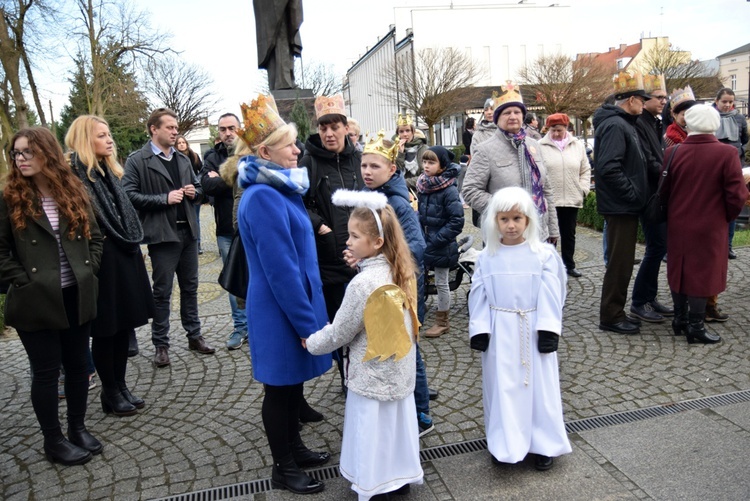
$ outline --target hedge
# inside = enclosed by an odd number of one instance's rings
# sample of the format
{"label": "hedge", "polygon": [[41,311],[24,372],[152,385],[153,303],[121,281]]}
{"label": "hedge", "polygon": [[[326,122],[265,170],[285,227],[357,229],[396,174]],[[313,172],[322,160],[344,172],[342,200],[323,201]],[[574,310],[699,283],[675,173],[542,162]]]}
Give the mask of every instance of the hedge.
{"label": "hedge", "polygon": [[[586,198],[582,207],[578,212],[578,216],[577,220],[578,224],[594,229],[598,231],[603,231],[604,219],[597,211],[596,199],[596,195],[594,191],[591,191]],[[641,243],[646,242],[641,227],[639,223],[637,241]]]}

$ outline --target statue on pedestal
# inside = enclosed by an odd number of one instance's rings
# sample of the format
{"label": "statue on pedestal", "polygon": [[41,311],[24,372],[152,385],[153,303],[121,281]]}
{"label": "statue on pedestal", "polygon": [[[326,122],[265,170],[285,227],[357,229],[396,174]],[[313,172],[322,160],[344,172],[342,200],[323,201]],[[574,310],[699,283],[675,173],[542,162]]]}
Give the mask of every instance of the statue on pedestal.
{"label": "statue on pedestal", "polygon": [[299,30],[303,20],[302,0],[253,0],[256,23],[256,36],[258,51],[258,67],[268,71],[269,90],[295,89],[294,66],[294,57],[301,56],[302,47]]}

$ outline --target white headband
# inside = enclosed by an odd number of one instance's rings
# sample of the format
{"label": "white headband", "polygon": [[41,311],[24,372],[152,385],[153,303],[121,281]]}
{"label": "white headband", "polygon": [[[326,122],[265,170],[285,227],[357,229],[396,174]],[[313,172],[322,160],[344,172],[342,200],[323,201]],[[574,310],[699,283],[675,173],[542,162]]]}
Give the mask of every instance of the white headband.
{"label": "white headband", "polygon": [[388,199],[383,193],[372,191],[367,192],[340,189],[333,193],[332,200],[333,204],[338,206],[353,207],[365,207],[371,210],[376,221],[380,237],[384,238],[382,223],[381,219],[377,211],[386,207]]}

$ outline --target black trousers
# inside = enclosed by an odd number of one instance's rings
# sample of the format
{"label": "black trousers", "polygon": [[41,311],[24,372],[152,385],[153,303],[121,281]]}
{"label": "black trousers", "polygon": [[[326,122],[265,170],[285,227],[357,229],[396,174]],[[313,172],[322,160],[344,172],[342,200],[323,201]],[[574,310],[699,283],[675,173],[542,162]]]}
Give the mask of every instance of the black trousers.
{"label": "black trousers", "polygon": [[129,336],[133,329],[127,329],[116,332],[113,336],[92,338],[92,355],[96,369],[101,381],[103,388],[113,391],[118,390],[120,385],[125,385],[125,380],[127,365],[127,356],[129,341]]}
{"label": "black trousers", "polygon": [[638,216],[624,215],[605,215],[607,226],[607,243],[608,263],[603,280],[600,309],[600,322],[610,324],[625,321],[625,313],[624,308],[626,303],[628,287],[633,271],[635,256],[635,250],[637,238]]}
{"label": "black trousers", "polygon": [[265,393],[262,408],[262,418],[274,462],[278,463],[283,458],[291,453],[290,445],[299,435],[299,411],[303,396],[303,383],[294,385],[278,386],[264,384]]}
{"label": "black trousers", "polygon": [[69,323],[72,327],[60,330],[46,330],[30,332],[17,329],[20,338],[29,358],[33,376],[31,387],[31,395],[32,405],[43,434],[48,439],[60,437],[61,433],[58,411],[58,379],[61,363],[65,371],[65,389],[68,423],[83,424],[87,407],[88,383],[88,348],[90,329],[90,322],[78,326],[78,315],[77,286],[63,288],[63,299]]}
{"label": "black trousers", "polygon": [[579,209],[576,207],[556,207],[556,211],[557,215],[560,234],[561,258],[567,270],[573,269],[576,267],[574,259],[576,236],[577,214]]}

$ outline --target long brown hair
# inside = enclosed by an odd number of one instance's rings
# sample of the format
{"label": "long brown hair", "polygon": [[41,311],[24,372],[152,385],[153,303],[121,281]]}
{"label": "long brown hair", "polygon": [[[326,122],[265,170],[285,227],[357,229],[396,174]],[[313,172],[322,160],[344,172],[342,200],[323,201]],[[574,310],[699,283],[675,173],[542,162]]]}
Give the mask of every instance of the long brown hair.
{"label": "long brown hair", "polygon": [[[398,218],[394,211],[389,205],[378,211],[383,229],[383,245],[380,250],[390,265],[393,283],[402,289],[406,295],[410,308],[417,309],[416,286],[416,266]],[[376,220],[370,208],[360,207],[352,211],[350,218],[358,221],[360,230],[374,240],[380,236]]]}
{"label": "long brown hair", "polygon": [[[90,199],[81,181],[72,171],[69,165],[65,160],[62,149],[56,139],[48,129],[41,127],[20,129],[11,139],[9,149],[13,149],[18,138],[23,137],[28,140],[28,148],[41,162],[41,174],[47,179],[52,196],[57,204],[60,214],[69,221],[68,239],[73,239],[77,229],[81,229],[86,238],[90,238],[90,224],[88,214],[90,207]],[[3,195],[8,207],[10,221],[14,228],[19,231],[25,229],[27,217],[38,219],[42,217],[43,211],[42,204],[37,202],[39,197],[34,180],[23,176],[13,156],[3,191]]]}

